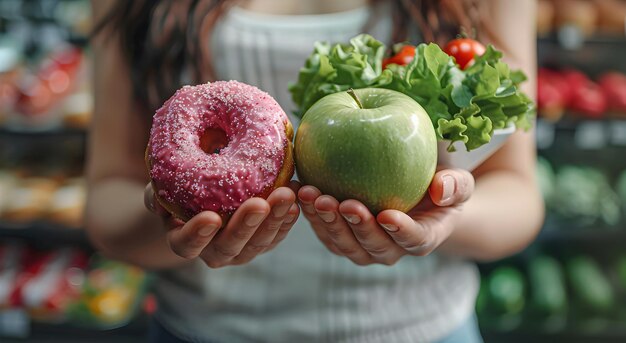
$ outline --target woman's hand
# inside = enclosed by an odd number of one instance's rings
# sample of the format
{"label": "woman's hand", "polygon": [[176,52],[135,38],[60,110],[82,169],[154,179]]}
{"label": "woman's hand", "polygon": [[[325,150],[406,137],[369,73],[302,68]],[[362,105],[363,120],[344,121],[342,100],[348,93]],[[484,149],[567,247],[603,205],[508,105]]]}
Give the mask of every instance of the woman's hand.
{"label": "woman's hand", "polygon": [[474,179],[471,173],[457,168],[437,171],[429,188],[429,195],[407,214],[396,210],[385,210],[374,217],[364,205],[356,200],[347,200],[340,203],[333,197],[321,194],[319,190],[312,186],[303,186],[298,193],[299,201],[305,216],[311,223],[317,236],[331,252],[348,258],[358,265],[378,264],[393,265],[404,255],[424,256],[430,253],[446,240],[455,228],[455,220],[463,204],[472,194],[474,187]]}
{"label": "woman's hand", "polygon": [[146,207],[153,212],[162,216],[167,230],[167,238],[170,248],[178,255],[187,259],[201,258],[209,267],[214,268],[247,263],[260,254],[273,248],[284,239],[299,216],[299,208],[296,203],[296,194],[299,186],[296,182],[292,182],[289,187],[282,187],[273,191],[267,199],[253,198],[246,200],[231,217],[226,226],[222,228],[222,220],[217,213],[209,211],[202,212],[185,222],[175,218],[159,205],[155,198],[151,184],[147,185],[144,195]]}

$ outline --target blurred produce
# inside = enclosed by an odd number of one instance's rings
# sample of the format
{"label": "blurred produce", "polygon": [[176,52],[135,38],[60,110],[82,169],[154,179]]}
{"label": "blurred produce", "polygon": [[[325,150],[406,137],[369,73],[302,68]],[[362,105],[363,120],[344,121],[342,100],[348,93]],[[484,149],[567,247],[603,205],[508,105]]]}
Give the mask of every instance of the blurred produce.
{"label": "blurred produce", "polygon": [[626,1],[622,0],[540,0],[538,3],[537,31],[539,36],[545,36],[556,31],[569,31],[568,34],[576,34],[585,37],[590,37],[597,34],[623,36],[625,35],[626,27],[625,23],[626,17]]}
{"label": "blurred produce", "polygon": [[616,71],[610,71],[601,76],[598,82],[607,99],[610,110],[618,114],[626,115],[626,75]]}
{"label": "blurred produce", "polygon": [[555,8],[555,24],[557,28],[572,27],[578,29],[583,36],[591,36],[596,30],[599,12],[593,1],[583,0],[554,0]]}
{"label": "blurred produce", "polygon": [[568,309],[566,284],[564,272],[562,267],[558,261],[552,257],[547,255],[537,255],[531,259],[528,265],[528,276],[531,293],[531,309],[542,317],[565,316]]}
{"label": "blurred produce", "polygon": [[86,186],[84,180],[80,179],[66,181],[66,183],[55,190],[50,200],[47,212],[47,217],[50,221],[64,225],[64,226],[77,228],[83,225],[83,214],[86,201]]}
{"label": "blurred produce", "polygon": [[603,34],[624,35],[626,28],[626,1],[620,0],[593,0],[594,4],[598,10],[598,31]]}
{"label": "blurred produce", "polygon": [[604,115],[607,108],[607,101],[605,95],[597,84],[589,79],[586,75],[581,72],[573,70],[565,70],[562,73],[569,87],[570,95],[568,106],[573,112],[589,118],[598,118]]}
{"label": "blurred produce", "polygon": [[37,177],[20,177],[7,172],[0,172],[0,190],[4,190],[0,195],[0,220],[15,222],[30,222],[45,219],[69,227],[78,227],[82,226],[83,215],[86,198],[86,185],[83,179],[60,179]]}
{"label": "blurred produce", "polygon": [[81,52],[75,48],[70,47],[66,48],[62,48],[52,53],[41,65],[39,69],[32,76],[27,78],[21,86],[16,109],[25,115],[31,116],[49,111],[61,99],[72,91],[74,86],[82,58]]}
{"label": "blurred produce", "polygon": [[537,79],[537,104],[540,115],[552,121],[556,121],[560,119],[568,105],[570,98],[570,90],[565,79],[561,74],[546,68],[542,68],[538,70]]}
{"label": "blurred produce", "polygon": [[70,318],[73,322],[88,326],[114,326],[129,320],[131,315],[137,311],[145,292],[146,274],[138,268],[112,261],[100,260],[94,264],[94,268],[88,273],[82,289],[82,295],[69,307],[68,311]]}
{"label": "blurred produce", "polygon": [[579,225],[589,225],[600,221],[610,225],[614,225],[618,223],[620,219],[620,202],[619,198],[604,175],[599,171],[593,168],[587,167],[564,166],[558,169],[556,177],[556,185],[553,200],[549,207],[562,216],[568,218],[575,220]]}
{"label": "blurred produce", "polygon": [[43,251],[13,242],[0,243],[0,309],[25,309],[33,319],[48,322],[67,322],[94,327],[109,327],[126,323],[138,309],[144,295],[147,281],[146,274],[137,268],[96,257],[91,258],[83,251],[73,248],[65,248]]}
{"label": "blurred produce", "polygon": [[[612,260],[604,266],[595,258],[583,254],[555,256],[547,251],[535,251],[529,256],[508,261],[483,271],[483,280],[476,308],[483,327],[499,331],[510,331],[520,327],[539,332],[567,331],[574,335],[594,326],[598,319],[622,327],[620,312],[625,300],[619,295],[626,290],[626,255],[622,255]],[[516,318],[519,320],[499,320],[507,316]],[[610,275],[617,275],[612,279]]]}
{"label": "blurred produce", "polygon": [[607,314],[615,308],[615,298],[614,290],[606,276],[600,268],[596,261],[587,256],[576,256],[567,261],[566,268],[571,288],[574,301],[588,314]]}
{"label": "blurred produce", "polygon": [[103,330],[121,327],[104,335],[113,341],[118,331],[140,340],[143,329],[131,326],[144,323],[139,316],[148,281],[147,275],[137,268],[104,259],[94,253],[85,233],[83,216],[86,199],[86,185],[83,174],[87,136],[94,108],[89,42],[87,38],[92,28],[91,2],[87,0],[0,0],[0,342],[14,338],[38,339],[38,335],[59,342],[100,340]]}
{"label": "blurred produce", "polygon": [[542,117],[551,121],[558,121],[566,111],[583,118],[597,119],[604,117],[608,113],[621,115],[626,114],[626,75],[617,71],[607,72],[600,76],[597,83],[588,78],[584,73],[571,69],[557,70],[545,68],[540,68],[538,74],[538,91],[537,100],[539,112]]}
{"label": "blurred produce", "polygon": [[0,39],[0,125],[5,119],[8,114],[14,106],[18,95],[18,86],[17,88],[20,72],[19,68],[20,62],[20,55],[12,41],[7,39]]}
{"label": "blurred produce", "polygon": [[622,206],[624,213],[626,213],[626,169],[621,172],[621,173],[616,184],[616,190],[618,195],[621,200]]}
{"label": "blurred produce", "polygon": [[626,291],[626,254],[622,253],[618,260],[616,264],[617,275],[619,284],[619,288],[624,292]]}
{"label": "blurred produce", "polygon": [[44,216],[50,202],[52,194],[57,185],[53,180],[41,178],[29,178],[17,181],[7,193],[8,201],[4,206],[1,216],[3,219],[11,221],[31,221],[40,218]]}
{"label": "blurred produce", "polygon": [[497,268],[491,272],[487,281],[488,297],[488,305],[494,313],[502,315],[510,315],[519,314],[524,308],[526,301],[525,297],[526,287],[524,278],[521,272],[514,267],[505,265]]}
{"label": "blurred produce", "polygon": [[0,306],[7,308],[25,308],[33,318],[49,321],[63,320],[65,311],[69,303],[78,296],[82,280],[82,270],[87,266],[87,256],[79,250],[65,248],[60,250],[43,252],[30,249],[21,245],[11,244],[2,244],[0,248],[3,268],[0,274],[3,280],[4,297],[0,301]]}

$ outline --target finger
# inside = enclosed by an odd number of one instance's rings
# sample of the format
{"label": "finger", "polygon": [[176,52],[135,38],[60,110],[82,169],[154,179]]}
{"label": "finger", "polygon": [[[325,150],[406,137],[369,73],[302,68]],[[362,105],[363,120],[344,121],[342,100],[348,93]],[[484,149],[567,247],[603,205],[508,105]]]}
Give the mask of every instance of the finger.
{"label": "finger", "polygon": [[339,213],[339,202],[333,197],[326,195],[321,195],[315,202],[314,206],[320,219],[325,223],[320,229],[326,231],[328,237],[341,254],[349,258],[354,262],[358,264],[366,264],[371,263],[371,256],[368,254],[355,237],[347,223]]}
{"label": "finger", "polygon": [[144,193],[144,203],[146,208],[150,211],[158,215],[163,216],[168,216],[169,212],[164,208],[160,204],[157,200],[152,186],[152,183],[148,183],[145,188]]}
{"label": "finger", "polygon": [[174,228],[167,233],[168,242],[172,250],[181,257],[189,259],[197,257],[202,251],[211,241],[214,237],[222,223],[220,216],[216,212],[205,211],[195,216],[185,224]]}
{"label": "finger", "polygon": [[202,257],[210,268],[215,268],[224,266],[241,253],[243,248],[254,234],[263,221],[268,215],[270,211],[270,206],[266,200],[259,198],[252,198],[245,201],[235,212],[226,226],[222,231],[218,237],[216,237],[202,254]]}
{"label": "finger", "polygon": [[314,206],[314,203],[321,194],[321,192],[316,188],[312,186],[302,186],[298,192],[298,200],[304,214],[309,220],[313,220],[317,218],[317,213]]}
{"label": "finger", "polygon": [[408,253],[413,255],[422,256],[429,254],[437,245],[435,232],[432,228],[433,222],[426,217],[422,220],[416,221],[404,213],[396,210],[386,210],[378,214],[377,219],[378,223],[382,226],[393,240]]}
{"label": "finger", "polygon": [[429,188],[429,193],[433,203],[439,206],[449,206],[463,203],[469,199],[474,189],[474,177],[470,172],[460,169],[445,169],[437,172],[434,177]]}
{"label": "finger", "polygon": [[244,263],[250,261],[258,254],[266,250],[274,240],[280,229],[290,208],[294,204],[296,197],[294,193],[290,188],[284,187],[275,190],[270,194],[267,200],[271,208],[270,213],[244,247],[241,253],[235,259],[237,263]]}
{"label": "finger", "polygon": [[405,253],[403,249],[399,247],[391,237],[383,230],[369,210],[361,202],[354,200],[346,200],[340,204],[339,211],[346,220],[354,235],[363,248],[379,262],[386,264],[393,264]]}
{"label": "finger", "polygon": [[293,204],[289,210],[287,215],[276,236],[270,246],[270,249],[274,247],[283,240],[287,235],[296,222],[299,216],[300,210],[297,204]]}
{"label": "finger", "polygon": [[310,222],[314,232],[318,238],[324,245],[328,249],[336,255],[343,256],[343,255],[334,245],[329,236],[327,231],[323,229],[325,222],[318,216],[313,203],[321,196],[321,192],[316,188],[312,186],[302,186],[298,193],[298,200],[303,213],[306,219]]}

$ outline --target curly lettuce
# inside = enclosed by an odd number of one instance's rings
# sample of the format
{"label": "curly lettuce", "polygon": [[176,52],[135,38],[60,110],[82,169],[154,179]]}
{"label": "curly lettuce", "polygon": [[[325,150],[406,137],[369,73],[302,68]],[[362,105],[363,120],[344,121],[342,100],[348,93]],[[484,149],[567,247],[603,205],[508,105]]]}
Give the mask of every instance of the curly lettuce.
{"label": "curly lettuce", "polygon": [[502,54],[490,45],[482,56],[475,58],[475,63],[465,70],[461,70],[451,57],[435,44],[421,44],[417,46],[415,58],[406,66],[392,64],[383,70],[382,66],[387,47],[381,42],[366,33],[352,38],[349,44],[330,44],[322,42],[316,43],[314,50],[299,73],[298,81],[289,87],[293,100],[298,107],[296,115],[301,116],[317,101],[326,95],[354,88],[385,88],[402,92],[417,101],[428,113],[435,128],[438,139],[450,142],[449,150],[453,150],[453,142],[462,141],[469,152],[489,142],[495,130],[514,125],[519,128],[529,129],[536,110],[530,98],[520,91],[519,85],[527,79],[521,71],[511,71],[506,63],[501,61]]}

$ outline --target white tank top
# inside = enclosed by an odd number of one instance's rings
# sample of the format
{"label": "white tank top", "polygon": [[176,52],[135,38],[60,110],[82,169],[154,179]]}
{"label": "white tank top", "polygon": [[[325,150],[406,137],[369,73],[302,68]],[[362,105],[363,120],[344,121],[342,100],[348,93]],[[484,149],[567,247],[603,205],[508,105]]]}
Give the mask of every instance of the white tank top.
{"label": "white tank top", "polygon": [[[159,273],[155,287],[160,306],[156,317],[164,326],[179,337],[192,341],[235,342],[432,342],[446,336],[472,314],[479,283],[478,274],[473,264],[460,260],[433,254],[427,257],[404,257],[394,266],[373,265],[362,267],[329,252],[316,237],[305,218],[301,217],[283,242],[275,249],[258,257],[246,265],[212,270],[200,261],[186,268]],[[296,80],[299,70],[310,53],[316,40],[344,42],[361,32],[370,14],[369,8],[331,14],[304,16],[264,15],[234,7],[219,23],[214,34],[212,52],[219,79],[233,79],[255,85],[273,95],[288,114],[295,109],[288,92],[288,85]],[[379,39],[386,40],[390,32],[390,16],[383,13],[370,32]],[[291,116],[295,128],[299,119]]]}

